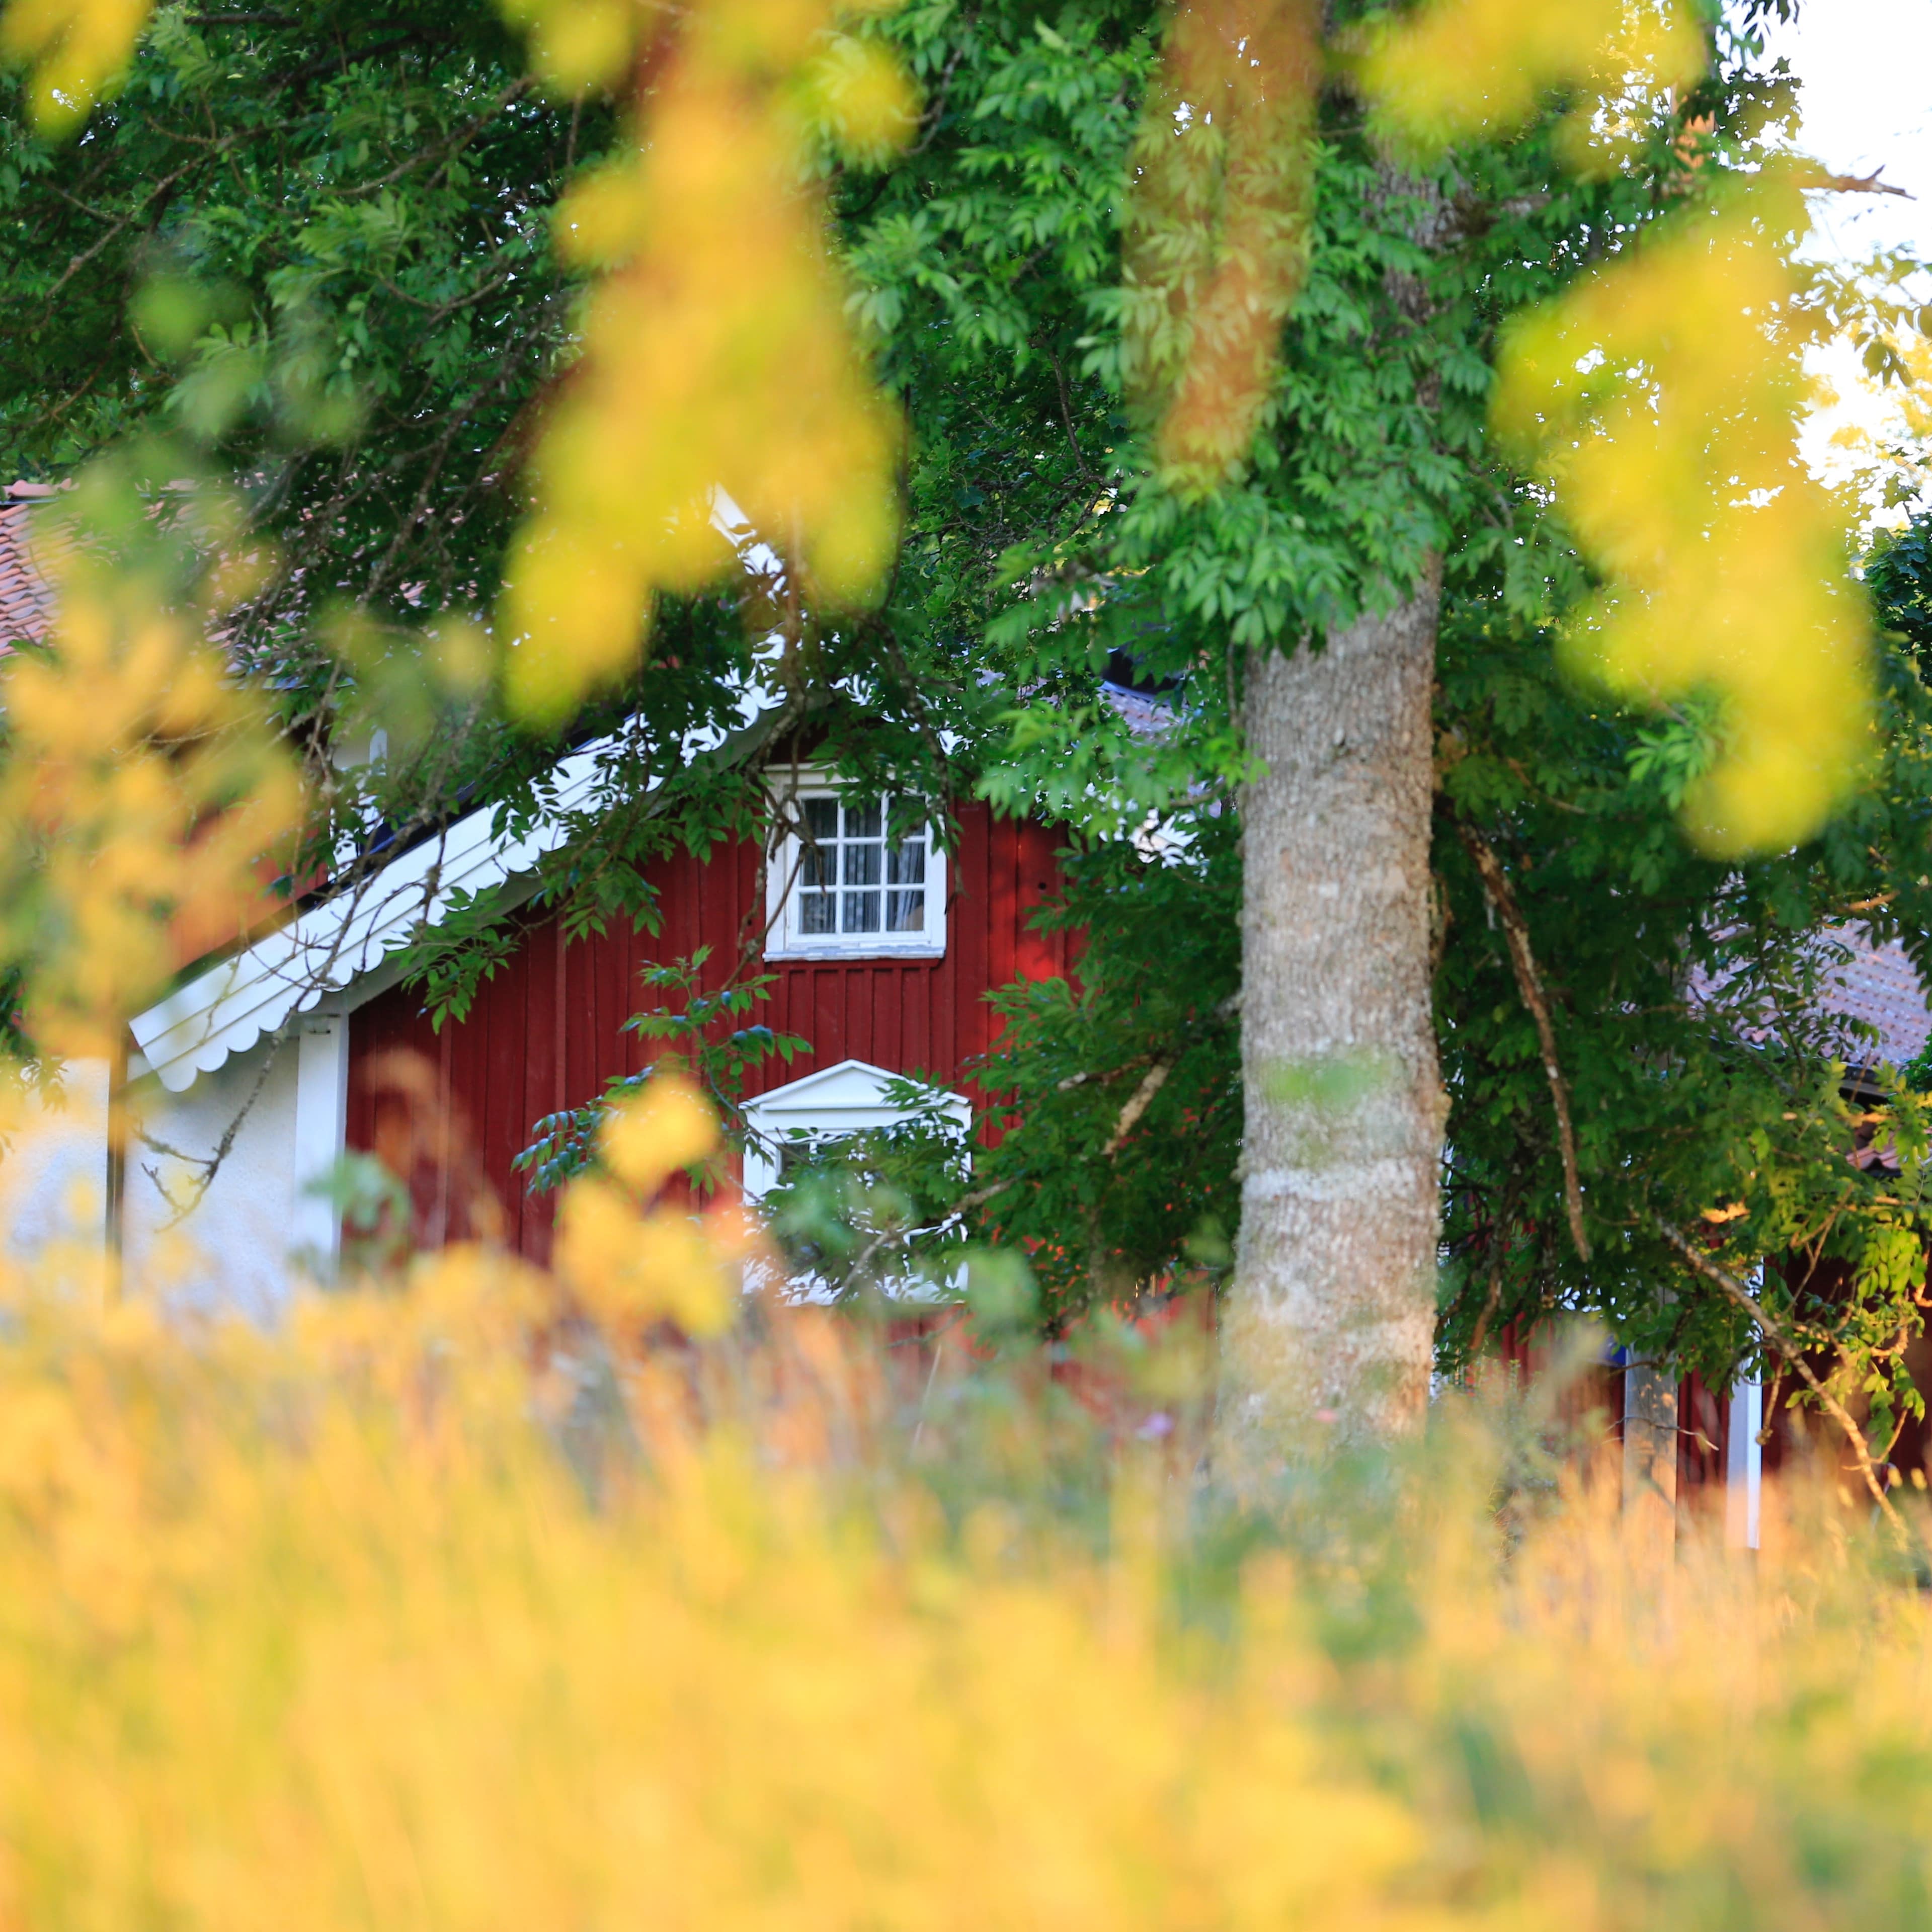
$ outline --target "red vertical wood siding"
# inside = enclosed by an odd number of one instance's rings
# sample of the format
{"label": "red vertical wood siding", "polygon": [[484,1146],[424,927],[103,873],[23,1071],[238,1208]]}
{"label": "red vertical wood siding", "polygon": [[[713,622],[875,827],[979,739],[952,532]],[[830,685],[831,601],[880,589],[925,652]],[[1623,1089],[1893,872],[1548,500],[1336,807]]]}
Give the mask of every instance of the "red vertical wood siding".
{"label": "red vertical wood siding", "polygon": [[[642,1066],[646,1044],[620,1030],[628,1015],[649,1003],[637,977],[644,965],[687,957],[709,945],[706,985],[722,985],[755,920],[759,856],[754,846],[720,848],[706,863],[680,854],[653,868],[662,925],[656,936],[623,928],[566,946],[555,919],[530,921],[513,957],[479,992],[467,1019],[434,1032],[416,994],[400,988],[379,995],[352,1016],[348,1140],[350,1148],[375,1153],[411,1186],[417,1240],[428,1246],[501,1228],[511,1244],[536,1261],[548,1257],[551,1203],[530,1197],[511,1163],[541,1116],[594,1098],[610,1078]],[[983,805],[962,811],[958,846],[948,865],[947,949],[941,959],[774,962],[776,983],[754,1018],[811,1044],[790,1066],[775,1060],[748,1083],[753,1094],[851,1058],[957,1085],[964,1064],[991,1046],[999,1022],[985,994],[1016,977],[1055,977],[1069,970],[1068,934],[1030,931],[1030,916],[1058,890],[1055,833],[1034,823],[995,818]]]}
{"label": "red vertical wood siding", "polygon": [[[1678,1496],[1687,1502],[1702,1492],[1720,1490],[1727,1481],[1730,1402],[1694,1373],[1683,1376],[1678,1387]],[[1621,1440],[1623,1425],[1624,1370],[1607,1361],[1572,1370],[1555,1402],[1552,1419],[1560,1432],[1590,1434],[1593,1412],[1611,1438]],[[1510,1381],[1526,1388],[1551,1373],[1560,1354],[1558,1331],[1545,1324],[1525,1329],[1513,1323],[1505,1327],[1494,1343],[1494,1357]]]}

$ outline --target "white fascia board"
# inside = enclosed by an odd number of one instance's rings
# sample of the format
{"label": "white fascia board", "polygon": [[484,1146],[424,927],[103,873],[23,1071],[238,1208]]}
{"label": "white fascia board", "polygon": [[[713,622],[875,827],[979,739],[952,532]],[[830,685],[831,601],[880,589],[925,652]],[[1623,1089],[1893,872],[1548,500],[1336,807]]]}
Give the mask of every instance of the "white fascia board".
{"label": "white fascia board", "polygon": [[[342,992],[380,968],[385,958],[446,916],[457,895],[476,896],[532,870],[565,837],[559,819],[592,800],[602,756],[614,740],[604,739],[562,760],[554,774],[552,809],[543,823],[518,838],[496,831],[496,806],[480,807],[380,868],[356,887],[315,905],[234,956],[184,983],[130,1024],[145,1065],[169,1091],[178,1093],[284,1025],[293,1014],[314,1010],[328,994]],[[776,700],[762,686],[753,685],[742,694],[733,730],[752,724]],[[681,748],[686,760],[724,742],[728,730],[708,726],[688,734]]]}

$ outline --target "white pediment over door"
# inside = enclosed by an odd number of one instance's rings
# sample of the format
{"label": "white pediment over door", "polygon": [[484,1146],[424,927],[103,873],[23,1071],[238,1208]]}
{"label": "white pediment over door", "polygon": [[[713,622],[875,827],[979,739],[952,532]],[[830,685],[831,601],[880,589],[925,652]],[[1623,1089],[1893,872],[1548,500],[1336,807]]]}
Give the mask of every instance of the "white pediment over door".
{"label": "white pediment over door", "polygon": [[[892,1086],[906,1077],[854,1058],[802,1078],[746,1102],[745,1112],[755,1138],[746,1152],[744,1192],[748,1200],[760,1200],[778,1179],[775,1149],[790,1137],[804,1136],[822,1141],[899,1123],[908,1118],[908,1111],[889,1098]],[[946,1112],[957,1120],[962,1138],[970,1128],[972,1110],[966,1096],[945,1088],[928,1089],[941,1097]]]}

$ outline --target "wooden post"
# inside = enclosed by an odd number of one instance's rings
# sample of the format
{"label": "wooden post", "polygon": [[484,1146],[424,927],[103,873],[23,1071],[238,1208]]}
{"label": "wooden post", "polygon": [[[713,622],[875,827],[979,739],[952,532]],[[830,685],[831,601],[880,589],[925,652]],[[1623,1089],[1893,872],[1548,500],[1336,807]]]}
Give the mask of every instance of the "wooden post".
{"label": "wooden post", "polygon": [[1625,1372],[1622,1472],[1623,1511],[1634,1546],[1652,1559],[1662,1560],[1674,1552],[1677,1486],[1678,1379],[1673,1367],[1631,1360]]}

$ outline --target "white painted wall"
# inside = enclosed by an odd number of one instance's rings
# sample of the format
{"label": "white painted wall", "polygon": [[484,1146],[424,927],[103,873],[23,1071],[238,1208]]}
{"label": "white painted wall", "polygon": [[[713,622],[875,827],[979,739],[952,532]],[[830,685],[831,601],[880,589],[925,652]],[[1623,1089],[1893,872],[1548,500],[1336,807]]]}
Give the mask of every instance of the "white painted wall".
{"label": "white painted wall", "polygon": [[[302,1052],[293,1036],[272,1054],[266,1040],[200,1077],[184,1094],[169,1094],[151,1082],[135,1084],[140,1132],[129,1140],[123,1218],[125,1280],[130,1292],[156,1292],[172,1304],[210,1312],[231,1311],[272,1322],[286,1306],[299,1280],[294,1257],[313,1217],[303,1213],[296,1153]],[[207,1191],[188,1215],[178,1220],[176,1204],[193,1200],[196,1172],[188,1162],[211,1156],[260,1080],[261,1088]]]}

